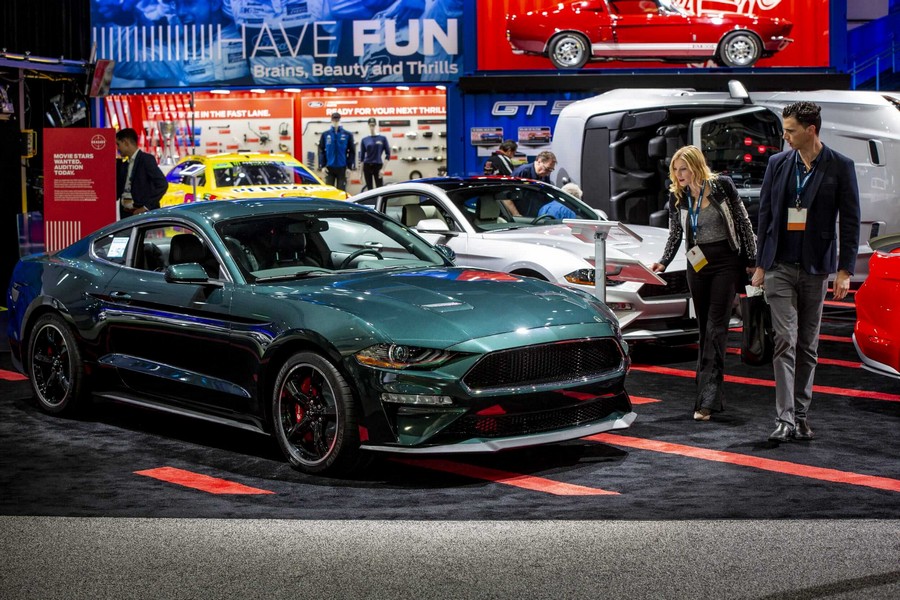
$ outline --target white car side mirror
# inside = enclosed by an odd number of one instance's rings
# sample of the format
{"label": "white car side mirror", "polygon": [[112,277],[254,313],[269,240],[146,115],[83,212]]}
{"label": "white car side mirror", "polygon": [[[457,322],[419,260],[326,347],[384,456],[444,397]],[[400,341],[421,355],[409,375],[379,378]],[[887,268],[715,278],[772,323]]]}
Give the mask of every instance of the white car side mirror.
{"label": "white car side mirror", "polygon": [[429,218],[418,221],[414,227],[417,231],[426,232],[449,231],[449,227],[442,219],[434,218]]}

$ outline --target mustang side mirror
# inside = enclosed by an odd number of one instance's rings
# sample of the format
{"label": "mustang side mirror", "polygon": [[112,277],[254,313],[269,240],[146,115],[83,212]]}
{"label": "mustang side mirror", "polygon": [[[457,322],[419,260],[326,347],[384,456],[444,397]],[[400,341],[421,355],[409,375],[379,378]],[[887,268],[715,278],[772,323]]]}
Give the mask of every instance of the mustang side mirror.
{"label": "mustang side mirror", "polygon": [[165,273],[165,280],[170,283],[183,284],[192,284],[211,285],[220,287],[224,284],[217,280],[211,280],[206,271],[199,263],[185,263],[167,266]]}

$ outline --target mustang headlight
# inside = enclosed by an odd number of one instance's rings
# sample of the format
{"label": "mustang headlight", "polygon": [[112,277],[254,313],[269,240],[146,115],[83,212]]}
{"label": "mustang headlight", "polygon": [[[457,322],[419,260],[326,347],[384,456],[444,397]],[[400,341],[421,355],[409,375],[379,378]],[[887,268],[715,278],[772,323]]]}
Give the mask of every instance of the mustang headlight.
{"label": "mustang headlight", "polygon": [[361,351],[356,354],[357,361],[364,365],[383,368],[399,369],[416,368],[431,368],[441,365],[453,357],[455,353],[437,349],[395,344],[377,344]]}
{"label": "mustang headlight", "polygon": [[[564,276],[565,279],[570,283],[578,285],[590,286],[594,286],[595,282],[595,269],[579,269]],[[619,280],[612,280],[607,276],[606,281],[606,287],[615,287],[626,282]]]}

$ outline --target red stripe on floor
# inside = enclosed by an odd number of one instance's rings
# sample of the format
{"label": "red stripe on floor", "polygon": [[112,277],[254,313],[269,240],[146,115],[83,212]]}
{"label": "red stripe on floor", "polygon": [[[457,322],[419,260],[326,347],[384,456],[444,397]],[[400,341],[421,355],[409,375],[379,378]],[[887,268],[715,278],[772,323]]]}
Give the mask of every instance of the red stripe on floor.
{"label": "red stripe on floor", "polygon": [[[813,385],[813,391],[817,393],[896,402],[900,402],[900,395],[871,391],[839,388],[831,386]],[[694,379],[696,375],[695,371],[647,365],[632,365],[631,370],[641,371],[688,378]],[[775,382],[771,380],[758,379],[729,375],[725,375],[724,380],[728,382],[735,383],[768,387],[775,387]]]}
{"label": "red stripe on floor", "polygon": [[[831,341],[845,343],[852,343],[852,338],[850,337],[829,335],[827,334],[820,334],[819,339],[823,341]],[[736,327],[734,328],[730,328],[729,331],[736,332],[741,332],[743,327]]]}
{"label": "red stripe on floor", "polygon": [[656,403],[661,401],[658,399],[650,398],[635,396],[631,395],[630,397],[632,405],[639,405],[643,404]]}
{"label": "red stripe on floor", "polygon": [[239,494],[243,495],[262,494],[274,494],[274,492],[251,487],[230,481],[171,467],[163,467],[135,472],[135,474],[149,477],[163,481],[214,494]]}
{"label": "red stripe on floor", "polygon": [[22,381],[27,380],[27,377],[19,373],[0,369],[0,379],[4,380],[13,381]]}
{"label": "red stripe on floor", "polygon": [[[845,367],[848,368],[862,368],[862,364],[859,362],[849,361],[819,357],[818,359],[818,364],[824,365]],[[726,351],[730,354],[741,355],[741,349],[729,347]]]}
{"label": "red stripe on floor", "polygon": [[850,309],[855,309],[855,304],[842,301],[828,300],[823,301],[824,306],[843,308]]}
{"label": "red stripe on floor", "polygon": [[825,481],[862,486],[896,492],[900,492],[900,480],[817,467],[723,451],[712,450],[684,445],[606,433],[586,437],[584,439],[612,445],[672,454],[705,460],[720,462]]}
{"label": "red stripe on floor", "polygon": [[421,467],[475,479],[479,479],[545,493],[562,496],[613,495],[620,495],[617,492],[559,482],[539,477],[525,475],[489,468],[439,459],[418,459],[398,457],[393,457],[389,460],[417,467]]}
{"label": "red stripe on floor", "polygon": [[821,334],[819,337],[820,340],[827,341],[831,341],[845,343],[852,343],[852,338],[850,337],[829,335],[825,334]]}

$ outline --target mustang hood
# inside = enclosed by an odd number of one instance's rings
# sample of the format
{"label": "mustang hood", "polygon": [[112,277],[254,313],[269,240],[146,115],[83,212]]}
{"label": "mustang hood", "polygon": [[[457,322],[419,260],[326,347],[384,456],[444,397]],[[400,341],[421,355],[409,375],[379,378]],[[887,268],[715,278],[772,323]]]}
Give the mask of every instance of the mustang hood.
{"label": "mustang hood", "polygon": [[309,280],[293,289],[288,295],[299,294],[304,301],[329,306],[357,315],[392,340],[410,342],[421,340],[424,331],[429,343],[445,346],[494,335],[560,327],[567,339],[572,333],[571,327],[588,324],[602,328],[591,335],[611,335],[613,330],[606,315],[591,300],[546,282],[490,271],[460,268],[437,268],[409,271],[367,271],[321,286],[309,287]]}

